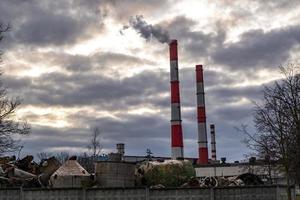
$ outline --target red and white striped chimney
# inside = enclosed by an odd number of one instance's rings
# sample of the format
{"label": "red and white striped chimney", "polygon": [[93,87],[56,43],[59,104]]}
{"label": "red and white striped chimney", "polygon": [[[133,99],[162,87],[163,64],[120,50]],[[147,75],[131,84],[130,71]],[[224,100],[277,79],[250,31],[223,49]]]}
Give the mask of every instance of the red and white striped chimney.
{"label": "red and white striped chimney", "polygon": [[173,40],[169,43],[170,59],[170,72],[171,94],[171,135],[172,159],[182,158],[184,157],[183,146],[183,139],[182,132],[181,119],[180,98],[179,85],[178,64],[177,40]]}
{"label": "red and white striped chimney", "polygon": [[197,103],[197,108],[198,128],[198,151],[199,155],[198,162],[200,164],[208,164],[208,158],[207,137],[206,124],[205,103],[204,90],[203,73],[203,69],[202,65],[196,65],[196,81],[197,87],[196,85]]}
{"label": "red and white striped chimney", "polygon": [[215,125],[213,124],[210,125],[211,139],[211,157],[212,161],[216,161],[216,146],[215,131]]}

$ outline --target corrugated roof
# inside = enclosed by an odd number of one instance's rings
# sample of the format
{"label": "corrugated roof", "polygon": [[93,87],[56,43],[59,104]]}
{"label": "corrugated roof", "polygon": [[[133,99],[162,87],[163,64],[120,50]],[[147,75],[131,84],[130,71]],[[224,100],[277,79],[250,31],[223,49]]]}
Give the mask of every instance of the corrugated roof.
{"label": "corrugated roof", "polygon": [[54,175],[61,176],[90,176],[90,174],[75,160],[67,160],[60,168],[56,170],[52,176],[56,176]]}

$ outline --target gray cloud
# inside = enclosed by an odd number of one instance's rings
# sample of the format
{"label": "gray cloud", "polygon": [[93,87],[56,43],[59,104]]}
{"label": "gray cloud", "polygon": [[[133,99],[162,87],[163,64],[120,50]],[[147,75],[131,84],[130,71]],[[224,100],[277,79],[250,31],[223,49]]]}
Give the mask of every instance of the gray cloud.
{"label": "gray cloud", "polygon": [[44,52],[32,54],[32,53],[22,53],[20,59],[28,60],[30,62],[26,64],[29,68],[32,65],[36,65],[36,63],[41,63],[46,64],[50,66],[57,66],[62,69],[66,70],[72,73],[91,73],[92,70],[96,71],[101,69],[103,73],[111,70],[111,72],[113,67],[118,68],[114,70],[116,72],[119,67],[120,71],[133,67],[143,65],[153,65],[157,64],[154,61],[147,59],[119,53],[109,52],[104,52],[100,51],[88,56],[82,55],[74,55],[66,53],[60,52],[50,51],[52,52]]}
{"label": "gray cloud", "polygon": [[0,17],[2,22],[11,24],[13,28],[4,44],[7,49],[17,45],[25,45],[26,47],[37,46],[55,45],[59,46],[64,45],[69,45],[73,44],[81,39],[90,38],[95,33],[101,33],[105,27],[104,25],[106,17],[114,17],[125,23],[125,17],[127,20],[129,16],[138,15],[140,12],[153,14],[153,10],[163,9],[169,4],[169,1],[162,2],[158,0],[145,1],[145,0],[132,1],[128,0],[91,0],[87,1],[81,0],[59,2],[42,0],[25,0],[21,1],[15,0],[4,0],[0,2]]}
{"label": "gray cloud", "polygon": [[223,27],[221,21],[211,26],[216,26],[216,33],[206,33],[192,29],[196,23],[195,21],[183,16],[179,16],[168,22],[166,29],[170,30],[170,34],[172,38],[176,38],[180,41],[179,45],[183,47],[183,57],[182,59],[195,62],[201,58],[202,62],[209,62],[209,60],[217,64],[236,69],[244,69],[248,73],[251,69],[263,66],[269,68],[278,66],[281,64],[286,62],[290,57],[290,53],[293,48],[299,46],[298,44],[300,39],[300,28],[296,25],[278,29],[274,29],[267,32],[260,30],[251,30],[242,34],[239,41],[232,43],[224,43],[226,38],[226,26]]}
{"label": "gray cloud", "polygon": [[107,0],[109,9],[111,10],[110,15],[111,15],[119,21],[123,23],[127,23],[130,16],[140,15],[144,15],[145,17],[150,16],[161,16],[161,12],[163,12],[167,9],[171,8],[174,4],[174,0],[167,0],[163,1],[159,0],[133,0],[135,1],[129,0]]}
{"label": "gray cloud", "polygon": [[266,32],[259,30],[252,30],[248,32],[242,34],[238,42],[234,43],[225,44],[224,48],[217,49],[212,56],[213,60],[218,63],[227,65],[234,69],[239,69],[256,68],[261,66],[268,67],[276,67],[285,62],[289,59],[290,53],[293,47],[298,46],[300,39],[300,26],[291,26],[285,28],[277,29]]}
{"label": "gray cloud", "polygon": [[72,42],[76,39],[77,35],[84,31],[85,27],[80,25],[73,19],[67,16],[59,15],[55,15],[49,13],[35,17],[27,22],[18,27],[15,36],[15,38],[22,43],[34,45],[36,44],[41,45],[47,45],[52,44],[57,45],[66,44]]}
{"label": "gray cloud", "polygon": [[248,99],[252,101],[254,101],[258,100],[261,95],[261,94],[263,87],[264,86],[252,86],[238,87],[234,87],[231,86],[227,87],[221,87],[210,89],[208,92],[211,98],[215,98],[221,105],[224,103],[229,102],[233,102],[237,100],[239,100],[243,97]]}
{"label": "gray cloud", "polygon": [[194,27],[198,22],[185,16],[178,16],[173,19],[167,22],[163,22],[160,24],[165,24],[167,30],[170,30],[170,34],[172,38],[175,38],[179,40],[179,47],[183,47],[183,58],[184,60],[196,62],[200,60],[206,60],[209,58],[212,51],[222,45],[226,37],[226,32],[223,28],[221,24],[211,24],[217,27],[216,32],[211,32],[207,33],[201,30],[194,29]]}
{"label": "gray cloud", "polygon": [[134,56],[117,53],[109,52],[100,52],[95,54],[94,54],[91,58],[93,62],[98,63],[96,64],[108,67],[111,66],[120,65],[120,66],[124,65],[124,67],[120,67],[120,68],[124,68],[128,66],[128,65],[131,66],[147,64],[148,65],[153,65],[157,64],[153,61],[147,59],[141,58]]}
{"label": "gray cloud", "polygon": [[24,104],[60,105],[68,106],[83,105],[99,105],[110,107],[113,109],[134,104],[144,104],[151,103],[147,97],[153,95],[155,96],[160,93],[167,91],[168,83],[168,75],[165,73],[159,74],[149,71],[145,71],[131,78],[125,78],[121,80],[109,78],[102,75],[90,74],[80,74],[68,75],[57,73],[53,73],[42,75],[41,77],[32,79],[26,78],[15,79],[14,77],[6,77],[5,82],[8,87],[24,97]]}
{"label": "gray cloud", "polygon": [[296,0],[289,0],[288,2],[284,0],[278,0],[274,1],[270,0],[261,1],[257,0],[253,2],[255,2],[260,6],[256,9],[258,10],[265,11],[263,12],[269,11],[267,12],[274,11],[272,12],[279,11],[291,11],[291,10],[299,8],[300,4],[300,2]]}
{"label": "gray cloud", "polygon": [[0,16],[3,22],[12,24],[12,30],[6,43],[7,47],[25,44],[30,46],[35,45],[41,46],[50,45],[60,45],[71,44],[78,40],[78,39],[88,35],[97,27],[99,33],[103,28],[103,19],[106,15],[99,10],[90,11],[87,7],[83,6],[79,7],[79,1],[65,1],[59,3],[55,2],[31,0],[23,1],[9,1],[5,0],[0,2]]}
{"label": "gray cloud", "polygon": [[[85,128],[88,124],[91,128],[96,126],[100,128],[103,140],[102,144],[105,149],[114,149],[115,144],[119,142],[124,142],[126,145],[126,151],[132,155],[140,154],[138,155],[143,155],[147,147],[157,150],[158,149],[164,149],[166,153],[170,147],[169,134],[169,121],[162,118],[156,115],[134,115],[125,113],[117,117],[124,119],[122,121],[111,118],[107,118],[99,116],[95,116],[91,117],[82,115],[82,113],[71,115],[68,117],[75,122],[80,122],[84,124],[84,127],[72,128],[52,128],[45,126],[32,126],[32,135],[22,140],[26,148],[30,147],[32,153],[37,152],[46,151],[46,149],[58,147],[69,148],[86,148],[90,134],[90,128]],[[166,154],[156,151],[156,155],[166,155]],[[60,138],[59,142],[56,138]],[[158,144],[157,141],[161,141]]]}

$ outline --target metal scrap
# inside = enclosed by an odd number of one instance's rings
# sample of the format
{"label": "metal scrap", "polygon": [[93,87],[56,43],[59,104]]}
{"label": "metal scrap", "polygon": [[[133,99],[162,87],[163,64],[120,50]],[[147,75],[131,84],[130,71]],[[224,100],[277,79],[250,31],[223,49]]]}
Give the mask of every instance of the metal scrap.
{"label": "metal scrap", "polygon": [[25,187],[43,187],[48,186],[48,182],[51,175],[59,168],[60,164],[56,158],[52,157],[48,159],[42,161],[40,165],[33,161],[33,156],[29,155],[17,161],[14,156],[12,157],[4,157],[0,158],[0,187],[16,187],[20,186]]}
{"label": "metal scrap", "polygon": [[263,182],[257,175],[249,173],[245,173],[247,174],[242,174],[238,176],[226,177],[210,177],[198,178],[194,177],[190,178],[187,182],[180,186],[183,187],[198,187],[202,188],[219,187],[238,186],[253,185],[261,185],[264,183]]}

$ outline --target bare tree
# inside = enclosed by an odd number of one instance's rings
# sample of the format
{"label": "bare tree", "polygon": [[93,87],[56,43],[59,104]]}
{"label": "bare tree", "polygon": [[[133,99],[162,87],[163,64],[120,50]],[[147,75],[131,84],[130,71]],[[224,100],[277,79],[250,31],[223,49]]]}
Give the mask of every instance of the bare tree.
{"label": "bare tree", "polygon": [[[267,157],[271,160],[275,161],[282,166],[286,175],[288,198],[290,200],[291,198],[291,191],[290,187],[295,181],[299,183],[300,157],[300,126],[299,122],[300,112],[300,66],[297,64],[289,64],[280,68],[284,78],[278,81],[275,81],[274,85],[265,87],[263,91],[263,104],[257,104],[256,102],[254,113],[254,121],[256,132],[251,134],[247,131],[245,126],[242,126],[242,130],[247,136],[246,143],[247,141],[248,146],[256,152],[258,157],[263,158]],[[296,176],[297,178],[291,178]]]}
{"label": "bare tree", "polygon": [[69,153],[65,152],[59,152],[61,153],[57,153],[55,156],[58,161],[62,164],[69,159],[70,156]]}
{"label": "bare tree", "polygon": [[[0,80],[0,154],[2,154],[6,152],[13,152],[18,150],[19,149],[18,140],[13,139],[13,135],[18,134],[25,135],[23,134],[28,134],[30,131],[30,127],[25,123],[21,124],[17,121],[15,119],[15,114],[16,110],[19,106],[21,104],[21,100],[18,98],[13,98],[9,97],[7,93],[7,89],[3,86],[2,82]],[[0,24],[0,42],[3,38],[3,33],[4,33],[9,30],[9,26],[7,24],[6,26],[1,23]],[[0,77],[2,75],[1,71],[0,73]],[[2,53],[3,52],[0,52],[0,57]],[[1,56],[0,58],[0,63],[1,61]]]}
{"label": "bare tree", "polygon": [[37,152],[37,157],[38,157],[40,161],[47,159],[51,157],[52,157],[52,153],[44,152],[39,152],[38,154]]}
{"label": "bare tree", "polygon": [[92,157],[95,158],[95,157],[100,155],[102,149],[101,138],[101,133],[98,127],[96,127],[92,129],[92,132],[90,140],[88,146],[87,146],[90,152],[91,151],[92,153]]}

